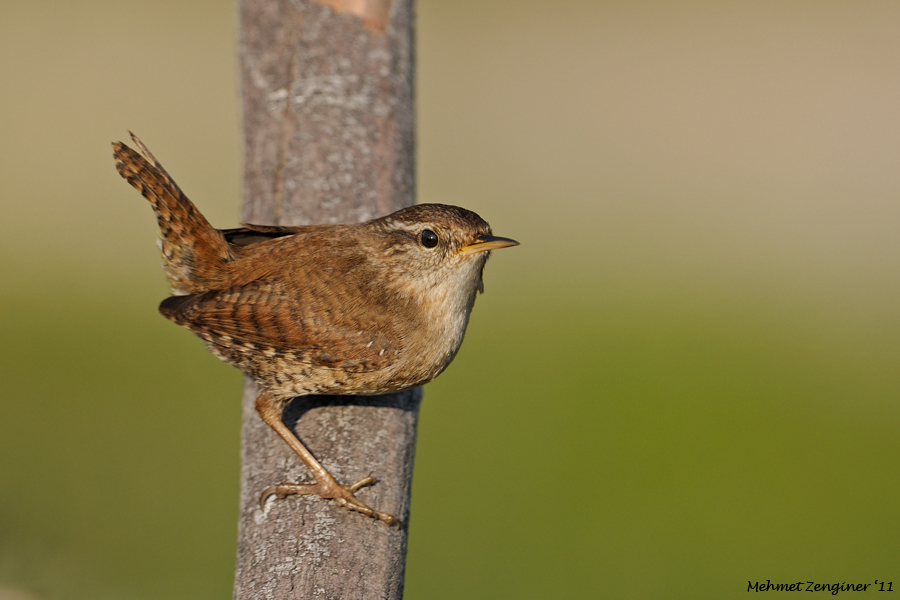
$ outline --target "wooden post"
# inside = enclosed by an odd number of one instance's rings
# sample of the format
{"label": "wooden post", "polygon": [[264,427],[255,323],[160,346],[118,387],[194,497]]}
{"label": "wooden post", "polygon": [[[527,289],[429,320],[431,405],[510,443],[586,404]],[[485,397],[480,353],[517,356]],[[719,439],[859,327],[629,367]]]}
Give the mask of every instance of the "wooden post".
{"label": "wooden post", "polygon": [[[243,221],[261,224],[298,224],[365,221],[414,203],[413,0],[241,0],[239,19],[245,153]],[[379,482],[357,493],[366,504],[403,519],[400,527],[390,527],[318,497],[293,496],[258,507],[261,490],[281,481],[313,481],[308,471],[253,410],[254,386],[248,380],[243,401],[241,503],[234,598],[239,599],[276,598],[400,599],[402,595],[408,520],[409,495],[420,390],[380,397],[309,397],[294,399],[283,419],[331,473],[345,485],[372,474]]]}

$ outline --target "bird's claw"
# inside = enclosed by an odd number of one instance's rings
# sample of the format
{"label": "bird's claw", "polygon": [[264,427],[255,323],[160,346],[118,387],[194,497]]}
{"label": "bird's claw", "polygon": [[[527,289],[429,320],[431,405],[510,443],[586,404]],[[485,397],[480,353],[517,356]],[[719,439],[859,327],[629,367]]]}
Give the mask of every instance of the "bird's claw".
{"label": "bird's claw", "polygon": [[347,487],[341,486],[333,480],[327,483],[303,484],[283,483],[267,488],[260,496],[260,509],[264,508],[265,502],[269,496],[274,495],[281,500],[289,495],[298,494],[313,494],[328,499],[334,499],[338,505],[384,522],[389,526],[400,522],[395,517],[372,509],[355,497],[354,493],[361,488],[377,482],[374,477],[368,476]]}

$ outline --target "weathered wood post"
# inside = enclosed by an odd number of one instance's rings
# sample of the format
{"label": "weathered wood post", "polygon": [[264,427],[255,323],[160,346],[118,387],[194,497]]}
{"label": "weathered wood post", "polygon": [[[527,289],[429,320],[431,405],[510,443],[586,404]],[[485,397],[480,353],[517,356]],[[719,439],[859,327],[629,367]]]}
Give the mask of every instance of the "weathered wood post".
{"label": "weathered wood post", "polygon": [[[241,0],[239,13],[245,161],[243,221],[261,224],[301,224],[363,221],[386,214],[414,203],[413,0]],[[372,474],[379,482],[357,493],[366,504],[403,519],[400,528],[382,524],[317,497],[294,496],[268,502],[264,511],[259,508],[259,492],[280,481],[312,481],[308,471],[255,412],[253,383],[248,381],[243,400],[241,503],[234,598],[239,599],[275,598],[398,599],[402,596],[408,519],[409,495],[420,390],[380,397],[309,397],[296,399],[286,412],[285,421],[339,482],[347,484]]]}

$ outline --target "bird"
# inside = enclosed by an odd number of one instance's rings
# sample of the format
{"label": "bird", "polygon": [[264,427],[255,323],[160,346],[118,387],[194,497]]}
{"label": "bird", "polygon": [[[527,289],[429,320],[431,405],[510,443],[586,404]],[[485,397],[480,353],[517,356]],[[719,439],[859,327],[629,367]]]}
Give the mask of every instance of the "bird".
{"label": "bird", "polygon": [[253,378],[257,385],[256,412],[310,469],[316,483],[280,483],[262,492],[260,504],[273,494],[281,498],[291,494],[313,494],[390,525],[399,522],[395,517],[371,508],[354,496],[358,489],[376,482],[371,476],[349,485],[340,485],[281,420],[285,406],[295,397],[314,394],[372,395],[396,392],[428,383],[448,366],[460,348],[477,293],[483,292],[483,270],[491,251],[518,245],[513,239],[494,236],[488,223],[471,210],[445,204],[418,204],[363,223],[278,226],[243,224],[239,228],[216,230],[183,192],[142,142],[131,132],[137,151],[119,141],[112,144],[117,172],[150,202],[159,224],[159,246],[172,295],[160,302],[160,314],[198,335],[214,355]]}

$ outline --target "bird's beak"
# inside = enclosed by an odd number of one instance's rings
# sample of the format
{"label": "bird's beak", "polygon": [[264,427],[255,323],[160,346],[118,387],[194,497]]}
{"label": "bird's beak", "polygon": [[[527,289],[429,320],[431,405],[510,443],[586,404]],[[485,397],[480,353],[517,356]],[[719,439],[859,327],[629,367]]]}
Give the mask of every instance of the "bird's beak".
{"label": "bird's beak", "polygon": [[479,235],[476,243],[465,246],[458,250],[458,254],[471,254],[484,252],[519,245],[517,241],[507,238],[485,235]]}

